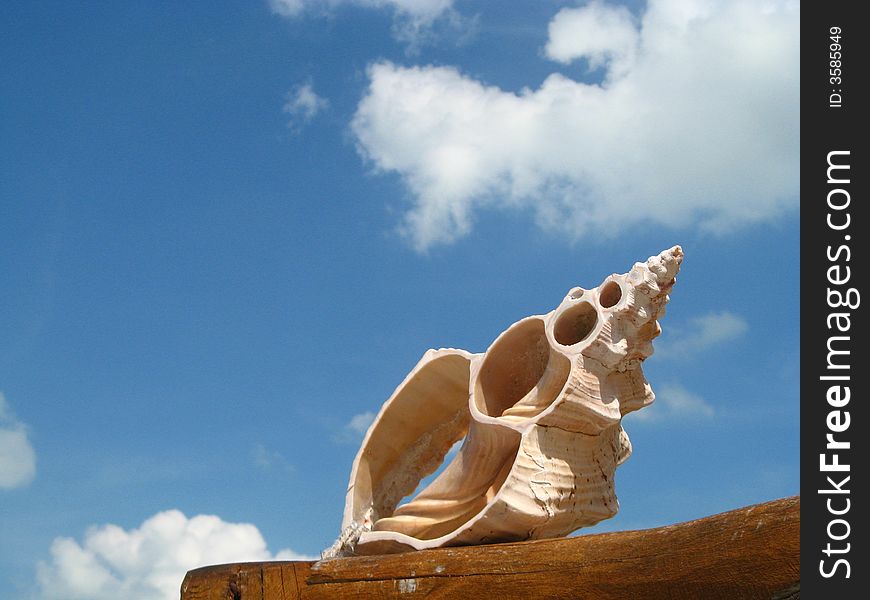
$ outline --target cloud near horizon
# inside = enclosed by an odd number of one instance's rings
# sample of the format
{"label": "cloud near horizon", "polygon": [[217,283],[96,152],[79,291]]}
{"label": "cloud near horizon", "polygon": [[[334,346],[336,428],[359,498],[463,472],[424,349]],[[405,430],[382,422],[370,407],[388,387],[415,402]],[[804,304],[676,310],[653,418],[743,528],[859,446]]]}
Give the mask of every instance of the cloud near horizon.
{"label": "cloud near horizon", "polygon": [[591,234],[608,239],[637,226],[696,228],[721,234],[743,225],[768,221],[798,208],[799,94],[799,4],[785,0],[728,2],[652,0],[638,20],[626,10],[598,2],[559,11],[551,22],[544,55],[562,65],[585,59],[588,68],[603,68],[601,83],[584,83],[554,72],[536,89],[525,88],[516,93],[485,84],[449,66],[400,66],[385,60],[368,66],[369,85],[350,124],[360,153],[377,172],[398,174],[410,193],[411,204],[399,227],[419,252],[467,236],[480,208],[527,209],[540,227],[576,239]]}
{"label": "cloud near horizon", "polygon": [[15,417],[3,393],[0,391],[0,490],[9,490],[25,486],[32,482],[36,474],[36,454],[28,437],[27,426]]}
{"label": "cloud near horizon", "polygon": [[690,358],[700,352],[719,344],[737,339],[748,332],[749,327],[746,321],[738,315],[727,311],[709,313],[689,320],[688,326],[680,327],[669,327],[665,336],[656,343],[655,355],[660,358]]}
{"label": "cloud near horizon", "polygon": [[89,528],[81,543],[67,537],[56,537],[51,546],[51,561],[37,564],[37,576],[40,598],[72,600],[114,600],[120,598],[135,598],[139,600],[177,600],[181,583],[186,572],[200,566],[233,562],[275,560],[312,560],[316,558],[285,549],[273,555],[269,550],[259,530],[252,524],[226,522],[214,515],[199,515],[189,518],[176,509],[156,513],[137,528],[126,530],[114,524],[106,524]]}
{"label": "cloud near horizon", "polygon": [[708,420],[713,419],[716,410],[702,397],[691,392],[681,385],[676,383],[669,383],[661,386],[656,392],[655,402],[650,406],[629,415],[632,419],[642,422],[668,422],[697,419]]}

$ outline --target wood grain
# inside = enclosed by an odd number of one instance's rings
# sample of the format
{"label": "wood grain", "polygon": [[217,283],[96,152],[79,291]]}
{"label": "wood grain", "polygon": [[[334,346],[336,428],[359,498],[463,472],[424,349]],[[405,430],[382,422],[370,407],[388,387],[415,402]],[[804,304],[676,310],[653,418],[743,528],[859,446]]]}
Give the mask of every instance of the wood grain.
{"label": "wood grain", "polygon": [[315,562],[283,562],[245,563],[205,567],[187,573],[181,588],[181,600],[314,600],[324,598],[518,598],[629,598],[643,600],[671,598],[744,599],[799,599],[800,498],[792,497],[744,508],[685,523],[654,529],[505,544],[437,549],[410,553],[337,559]]}

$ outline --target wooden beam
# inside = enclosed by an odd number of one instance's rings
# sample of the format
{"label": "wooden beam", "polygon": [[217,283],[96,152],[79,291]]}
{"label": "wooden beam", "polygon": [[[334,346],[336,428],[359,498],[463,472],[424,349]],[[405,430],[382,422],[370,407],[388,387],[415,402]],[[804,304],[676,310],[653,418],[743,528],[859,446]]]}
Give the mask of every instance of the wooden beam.
{"label": "wooden beam", "polygon": [[212,566],[189,571],[182,584],[181,600],[311,600],[331,598],[429,597],[434,598],[579,598],[648,600],[674,598],[794,600],[799,597],[800,497],[791,497],[744,508],[685,523],[648,530],[598,534],[558,539],[467,547],[446,548],[402,554],[336,559],[313,562],[267,562]]}

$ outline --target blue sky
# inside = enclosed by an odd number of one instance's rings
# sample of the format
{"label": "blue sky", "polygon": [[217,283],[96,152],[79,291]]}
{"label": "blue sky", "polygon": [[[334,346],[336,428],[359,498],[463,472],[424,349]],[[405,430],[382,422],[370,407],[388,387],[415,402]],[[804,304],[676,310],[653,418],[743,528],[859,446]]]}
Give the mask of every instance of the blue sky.
{"label": "blue sky", "polygon": [[0,10],[0,281],[0,581],[19,598],[171,598],[185,569],[205,563],[318,555],[339,533],[346,481],[367,420],[429,347],[458,347],[481,353],[512,321],[550,311],[574,285],[589,287],[678,242],[687,254],[652,358],[644,365],[658,402],[625,422],[636,452],[616,475],[622,511],[595,531],[658,526],[799,492],[798,4],[794,2],[505,3],[440,0],[266,0],[210,3],[5,2]]}

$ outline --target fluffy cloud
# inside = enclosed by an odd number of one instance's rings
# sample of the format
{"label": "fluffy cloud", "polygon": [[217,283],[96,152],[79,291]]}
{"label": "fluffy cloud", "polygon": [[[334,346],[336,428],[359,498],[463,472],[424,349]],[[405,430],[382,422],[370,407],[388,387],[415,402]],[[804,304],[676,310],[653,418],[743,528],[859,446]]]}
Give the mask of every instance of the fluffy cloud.
{"label": "fluffy cloud", "polygon": [[653,405],[631,414],[630,418],[642,421],[652,421],[659,422],[690,419],[711,419],[715,413],[714,408],[700,396],[689,391],[679,384],[666,384],[656,390],[656,399]]}
{"label": "fluffy cloud", "polygon": [[298,129],[303,125],[309,123],[317,114],[329,107],[329,101],[316,94],[311,83],[307,83],[296,87],[287,94],[285,103],[282,110],[291,117],[288,126],[292,129]]}
{"label": "fluffy cloud", "polygon": [[394,33],[397,38],[413,46],[418,43],[429,34],[436,22],[442,21],[456,28],[463,24],[463,20],[453,8],[453,0],[270,0],[270,5],[274,13],[290,18],[297,18],[307,13],[327,14],[342,5],[352,5],[369,8],[390,10],[394,16]]}
{"label": "fluffy cloud", "polygon": [[109,524],[91,528],[81,543],[66,537],[56,538],[51,547],[51,562],[40,562],[37,568],[38,583],[42,599],[61,598],[65,600],[95,600],[125,598],[136,598],[142,600],[177,600],[182,579],[187,571],[203,565],[245,561],[280,560],[310,560],[314,559],[285,549],[272,556],[259,530],[253,524],[227,523],[216,516],[200,515],[188,518],[178,510],[168,510],[157,514],[147,520],[138,528],[127,531],[117,525]]}
{"label": "fluffy cloud", "polygon": [[26,426],[16,419],[3,394],[0,392],[0,489],[11,489],[21,487],[30,483],[36,475],[36,454],[29,440]]}
{"label": "fluffy cloud", "polygon": [[799,5],[788,0],[715,2],[683,0],[651,0],[638,24],[625,10],[597,3],[560,11],[552,21],[545,54],[563,63],[583,58],[605,69],[600,83],[583,83],[554,72],[537,88],[514,93],[481,83],[451,67],[402,67],[386,61],[369,66],[369,85],[351,124],[360,152],[377,171],[399,173],[411,193],[412,204],[400,227],[419,250],[455,240],[471,231],[475,211],[482,207],[530,209],[539,225],[576,239],[592,232],[598,238],[616,235],[630,226],[700,227],[713,233],[774,218],[798,206],[799,94]]}
{"label": "fluffy cloud", "polygon": [[555,61],[567,64],[577,59],[586,58],[592,68],[604,66],[608,61],[619,66],[611,66],[612,71],[619,72],[633,64],[640,36],[632,14],[625,6],[616,7],[595,1],[582,8],[562,9],[549,24],[549,34],[545,52],[548,57]]}
{"label": "fluffy cloud", "polygon": [[744,319],[728,311],[710,313],[690,320],[688,327],[671,329],[673,333],[669,334],[657,344],[656,355],[662,358],[689,358],[699,352],[719,344],[736,339],[748,332],[748,325]]}

